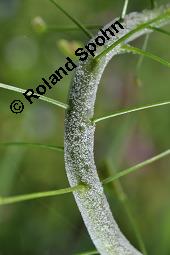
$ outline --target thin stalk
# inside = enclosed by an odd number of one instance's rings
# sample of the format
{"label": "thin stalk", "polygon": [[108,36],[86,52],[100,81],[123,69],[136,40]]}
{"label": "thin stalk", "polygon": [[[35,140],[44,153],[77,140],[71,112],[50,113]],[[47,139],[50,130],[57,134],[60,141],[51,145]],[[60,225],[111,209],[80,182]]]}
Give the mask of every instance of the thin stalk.
{"label": "thin stalk", "polygon": [[126,50],[127,52],[131,52],[135,54],[142,55],[145,57],[149,58],[164,65],[168,67],[170,67],[170,62],[169,62],[158,56],[151,53],[135,47],[129,45],[125,45],[121,47],[123,48],[122,49]]}
{"label": "thin stalk", "polygon": [[163,29],[152,26],[149,27],[149,28],[156,31],[164,34],[170,36],[170,32]]}
{"label": "thin stalk", "polygon": [[134,166],[117,173],[117,174],[113,175],[115,176],[109,177],[107,178],[102,181],[102,185],[103,183],[104,185],[116,180],[123,177],[144,167],[161,159],[165,157],[170,155],[170,149],[162,153],[158,154],[158,155],[151,158],[138,164]]}
{"label": "thin stalk", "polygon": [[127,12],[127,11],[129,0],[124,0],[124,4],[121,16],[121,19],[124,19]]}
{"label": "thin stalk", "polygon": [[[138,73],[142,65],[144,58],[144,57],[145,56],[141,55],[140,54],[139,59],[137,63],[137,69],[136,67],[137,71]],[[146,51],[149,39],[149,35],[150,36],[148,33],[145,37],[144,44],[143,42],[142,50]]]}
{"label": "thin stalk", "polygon": [[58,190],[48,191],[44,192],[40,192],[28,194],[15,196],[7,197],[0,197],[0,206],[5,205],[7,205],[22,202],[30,200],[33,200],[47,197],[51,197],[59,195],[61,195],[74,192],[77,191],[81,191],[85,189],[86,187],[85,185],[81,184],[74,187],[71,187]]}
{"label": "thin stalk", "polygon": [[[56,100],[43,96],[40,96],[39,99],[41,100],[57,106],[61,108],[66,109],[68,108],[68,105]],[[26,90],[13,86],[0,83],[0,88],[1,88],[17,92],[22,94],[26,92]],[[35,93],[35,95],[39,95],[37,94]]]}
{"label": "thin stalk", "polygon": [[0,143],[0,147],[18,146],[29,147],[36,147],[46,149],[58,151],[62,152],[64,151],[64,147],[60,146],[49,145],[37,143],[33,143],[17,142],[9,142],[5,143]]}
{"label": "thin stalk", "polygon": [[138,107],[133,108],[121,111],[119,111],[115,113],[104,116],[103,116],[99,118],[92,119],[93,124],[94,123],[97,123],[104,120],[111,118],[112,118],[123,115],[128,114],[134,112],[141,111],[143,110],[157,107],[170,104],[170,101],[164,101],[166,102],[162,102],[154,104]]}
{"label": "thin stalk", "polygon": [[76,27],[79,27],[90,39],[93,35],[86,29],[86,27],[82,24],[75,18],[71,15],[58,4],[57,5],[56,1],[52,0],[48,0],[52,3],[62,12],[71,20],[78,26]]}

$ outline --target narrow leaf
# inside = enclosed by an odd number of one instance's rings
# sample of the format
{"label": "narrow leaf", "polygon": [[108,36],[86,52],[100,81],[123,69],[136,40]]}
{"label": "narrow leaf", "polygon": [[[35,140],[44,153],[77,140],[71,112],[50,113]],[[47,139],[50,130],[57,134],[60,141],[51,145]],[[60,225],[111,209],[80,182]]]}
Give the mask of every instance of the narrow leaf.
{"label": "narrow leaf", "polygon": [[[60,107],[66,109],[68,108],[68,105],[56,100],[43,96],[40,96],[39,99],[43,101],[47,102]],[[13,91],[20,93],[24,94],[22,93],[26,92],[26,90],[16,87],[13,86],[0,83],[0,88],[1,88]],[[34,93],[37,95],[39,94]]]}
{"label": "narrow leaf", "polygon": [[156,31],[164,34],[170,36],[170,32],[163,29],[151,26],[149,28]]}
{"label": "narrow leaf", "polygon": [[[137,66],[136,69],[138,73],[142,65],[144,57],[145,56],[141,55],[140,54],[139,59],[137,63]],[[145,50],[146,51],[148,45],[149,37],[151,35],[147,34],[145,37],[144,44],[143,42],[142,50]]]}
{"label": "narrow leaf", "polygon": [[58,151],[63,152],[64,148],[60,146],[49,145],[37,143],[33,143],[17,142],[8,142],[6,143],[0,143],[0,147],[18,146],[31,147],[36,147],[46,149]]}
{"label": "narrow leaf", "polygon": [[150,105],[143,106],[136,108],[137,107],[121,111],[108,115],[98,118],[92,120],[93,123],[95,123],[111,118],[123,115],[130,113],[139,111],[151,108],[153,108],[161,106],[170,104],[170,101],[167,101],[163,102]]}
{"label": "narrow leaf", "polygon": [[163,59],[158,56],[151,53],[135,47],[129,45],[125,45],[121,47],[123,48],[122,49],[126,50],[127,52],[131,52],[135,54],[142,55],[153,60],[158,62],[168,67],[170,67],[170,62],[167,61]]}
{"label": "narrow leaf", "polygon": [[90,39],[92,36],[91,32],[90,34],[89,32],[84,25],[80,23],[77,19],[72,16],[57,3],[55,2],[57,1],[52,0],[48,0],[52,3],[62,12],[71,20],[87,35]]}
{"label": "narrow leaf", "polygon": [[58,190],[42,192],[28,194],[15,196],[7,197],[0,197],[0,206],[3,205],[13,204],[15,203],[22,202],[26,201],[31,200],[42,198],[55,196],[69,193],[82,190],[85,189],[85,185],[82,184],[72,187],[62,189]]}
{"label": "narrow leaf", "polygon": [[124,4],[121,16],[121,19],[124,19],[125,15],[126,15],[128,6],[129,0],[124,0]]}
{"label": "narrow leaf", "polygon": [[142,168],[152,163],[165,157],[170,155],[170,149],[162,153],[157,155],[157,156],[151,158],[136,165],[120,172],[119,172],[113,176],[107,178],[102,181],[102,182],[104,185],[111,182],[116,180],[127,175],[140,169],[141,168]]}

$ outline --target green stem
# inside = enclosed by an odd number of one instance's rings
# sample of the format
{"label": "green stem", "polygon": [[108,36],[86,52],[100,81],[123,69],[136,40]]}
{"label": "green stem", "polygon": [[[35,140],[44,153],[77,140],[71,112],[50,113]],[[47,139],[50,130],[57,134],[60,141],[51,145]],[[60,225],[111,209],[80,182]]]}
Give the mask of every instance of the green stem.
{"label": "green stem", "polygon": [[130,113],[139,111],[143,110],[157,107],[170,104],[170,101],[164,101],[166,102],[155,103],[157,104],[148,105],[136,108],[137,107],[121,111],[108,115],[98,118],[92,119],[92,121],[93,123],[97,123],[104,120],[115,117],[123,115]]}
{"label": "green stem", "polygon": [[149,28],[156,31],[164,34],[170,36],[170,32],[163,29],[151,26]]}
{"label": "green stem", "polygon": [[129,0],[124,0],[124,4],[121,16],[121,19],[124,19],[125,15],[126,15],[128,6]]}
{"label": "green stem", "polygon": [[[65,109],[69,108],[68,107],[68,105],[56,100],[43,96],[40,96],[39,99],[43,101],[47,102],[62,108]],[[22,93],[22,94],[26,92],[26,90],[13,86],[0,83],[0,88],[1,88],[13,91],[20,93]],[[37,95],[39,94],[34,93]]]}
{"label": "green stem", "polygon": [[102,182],[104,185],[116,180],[125,176],[140,169],[141,168],[142,168],[163,158],[170,155],[170,149],[162,153],[158,154],[158,155],[151,158],[136,165],[120,172],[118,172],[118,173],[111,177],[109,177],[103,180]]}
{"label": "green stem", "polygon": [[168,67],[170,67],[170,62],[167,61],[163,59],[158,56],[155,55],[151,53],[135,47],[129,45],[125,45],[121,47],[123,49],[127,51],[127,52],[131,52],[135,54],[142,55],[151,59],[164,65]]}
{"label": "green stem", "polygon": [[50,191],[42,192],[28,194],[15,196],[7,197],[0,197],[0,206],[5,205],[13,204],[14,203],[23,202],[25,201],[38,199],[40,198],[51,197],[64,194],[71,193],[77,191],[81,191],[85,189],[86,187],[85,185],[81,184],[74,187],[65,188],[63,189]]}
{"label": "green stem", "polygon": [[52,3],[62,12],[71,20],[86,34],[90,39],[93,35],[90,33],[89,32],[84,25],[80,23],[77,19],[73,17],[65,10],[58,4],[57,5],[56,1],[52,0],[48,0]]}
{"label": "green stem", "polygon": [[61,146],[48,145],[44,144],[37,143],[33,143],[17,142],[8,142],[6,143],[0,143],[0,147],[16,146],[20,146],[35,147],[46,149],[58,151],[63,152],[64,150],[65,149]]}

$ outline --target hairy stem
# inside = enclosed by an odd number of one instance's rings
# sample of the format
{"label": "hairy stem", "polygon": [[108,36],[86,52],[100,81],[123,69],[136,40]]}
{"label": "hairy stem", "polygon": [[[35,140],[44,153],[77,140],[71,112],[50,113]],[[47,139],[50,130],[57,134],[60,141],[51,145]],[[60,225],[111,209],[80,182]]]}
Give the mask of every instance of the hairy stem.
{"label": "hairy stem", "polygon": [[[170,9],[167,7],[150,11],[146,11],[140,14],[136,12],[126,16],[122,24],[125,27],[118,34],[107,42],[104,53],[100,47],[97,50],[97,62],[94,66],[94,59],[89,57],[86,61],[80,62],[76,70],[75,76],[73,80],[69,95],[69,108],[66,113],[65,122],[65,163],[67,175],[71,186],[75,186],[82,182],[88,185],[89,189],[82,192],[76,191],[74,194],[77,204],[89,233],[99,253],[103,255],[140,255],[141,253],[136,250],[123,235],[113,217],[102,187],[96,168],[93,149],[94,141],[95,124],[91,122],[94,112],[94,107],[98,85],[105,68],[111,58],[118,54],[123,53],[121,46],[122,43],[127,43],[146,33],[152,32],[152,30],[146,29],[148,25],[160,26],[166,23],[170,20]],[[102,29],[108,28],[112,22]],[[99,31],[98,35],[101,35]]]}

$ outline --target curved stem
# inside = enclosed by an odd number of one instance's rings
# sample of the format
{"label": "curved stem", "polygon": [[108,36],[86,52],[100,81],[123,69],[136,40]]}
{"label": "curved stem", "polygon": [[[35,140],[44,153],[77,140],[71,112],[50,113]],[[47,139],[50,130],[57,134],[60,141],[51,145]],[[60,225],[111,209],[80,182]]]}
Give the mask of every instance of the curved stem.
{"label": "curved stem", "polygon": [[[170,21],[170,9],[166,7],[157,10],[144,12],[139,14],[135,13],[125,16],[123,23],[124,29],[117,34],[117,39],[115,36],[106,43],[106,50],[103,52],[100,47],[97,50],[98,55],[96,64],[94,67],[94,60],[91,56],[85,62],[80,62],[76,70],[75,76],[73,80],[69,95],[69,107],[66,113],[65,122],[65,139],[64,144],[66,172],[71,186],[75,186],[82,182],[88,185],[89,189],[83,192],[75,191],[74,196],[88,231],[98,251],[102,255],[140,255],[141,253],[134,248],[125,237],[120,230],[112,215],[110,208],[104,193],[103,188],[98,175],[94,159],[94,139],[95,125],[91,122],[94,112],[94,107],[98,85],[104,70],[110,59],[116,55],[122,53],[121,44],[122,42],[127,43],[144,34],[151,32],[152,30],[145,29],[149,25],[160,25]],[[109,27],[107,25],[104,29]]]}

